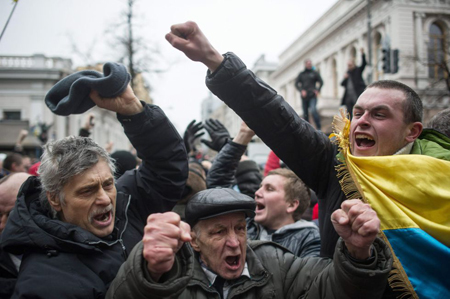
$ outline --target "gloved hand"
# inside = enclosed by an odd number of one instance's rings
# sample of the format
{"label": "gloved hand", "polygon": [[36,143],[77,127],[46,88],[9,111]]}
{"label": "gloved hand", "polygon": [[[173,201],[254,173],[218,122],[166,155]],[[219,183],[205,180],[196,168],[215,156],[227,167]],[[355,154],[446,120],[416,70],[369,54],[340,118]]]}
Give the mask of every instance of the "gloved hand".
{"label": "gloved hand", "polygon": [[209,119],[204,122],[204,127],[209,134],[211,138],[211,141],[206,140],[201,138],[201,142],[208,146],[210,148],[216,151],[220,151],[221,149],[226,143],[230,138],[230,135],[228,131],[222,123],[218,120],[213,119]]}
{"label": "gloved hand", "polygon": [[192,120],[187,127],[184,133],[183,139],[184,141],[187,153],[189,154],[191,150],[196,150],[195,147],[195,140],[205,134],[203,133],[205,132],[197,133],[204,128],[202,122],[195,123],[196,121],[197,120]]}

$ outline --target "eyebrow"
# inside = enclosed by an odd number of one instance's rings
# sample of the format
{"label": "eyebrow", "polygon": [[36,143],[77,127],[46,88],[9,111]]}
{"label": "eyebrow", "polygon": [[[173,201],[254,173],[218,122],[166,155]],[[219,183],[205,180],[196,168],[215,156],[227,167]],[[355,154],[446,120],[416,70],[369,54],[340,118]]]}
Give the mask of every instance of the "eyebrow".
{"label": "eyebrow", "polygon": [[[376,106],[370,109],[371,110],[379,111],[380,110],[391,110],[391,108],[389,106],[385,105],[380,105]],[[356,109],[367,110],[362,107],[363,106],[357,105],[355,105],[354,108]]]}

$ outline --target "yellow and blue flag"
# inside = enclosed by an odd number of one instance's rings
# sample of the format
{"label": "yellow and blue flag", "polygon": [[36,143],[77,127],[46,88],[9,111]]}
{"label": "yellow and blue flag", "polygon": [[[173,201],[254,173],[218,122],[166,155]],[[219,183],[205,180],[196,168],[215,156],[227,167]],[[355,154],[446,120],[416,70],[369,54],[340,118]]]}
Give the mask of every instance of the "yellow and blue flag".
{"label": "yellow and blue flag", "polygon": [[365,202],[369,203],[377,213],[381,223],[381,235],[391,249],[394,256],[394,266],[389,279],[392,287],[416,298],[450,298],[450,162],[425,155],[403,155],[368,157],[356,157],[350,154],[348,143],[349,121],[341,118],[337,123],[341,122],[335,135],[339,141],[344,164],[337,168],[340,173],[343,190],[349,193],[354,187]]}

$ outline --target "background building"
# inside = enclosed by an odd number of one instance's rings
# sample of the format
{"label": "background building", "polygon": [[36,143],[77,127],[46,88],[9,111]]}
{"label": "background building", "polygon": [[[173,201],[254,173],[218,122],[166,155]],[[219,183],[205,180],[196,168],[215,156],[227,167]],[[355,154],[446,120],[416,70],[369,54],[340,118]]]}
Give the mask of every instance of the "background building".
{"label": "background building", "polygon": [[[56,57],[48,57],[38,54],[31,56],[0,56],[0,152],[6,152],[12,150],[20,131],[24,129],[29,130],[29,134],[23,143],[25,152],[34,157],[39,157],[42,144],[40,137],[42,130],[48,128],[48,140],[58,139],[71,135],[78,135],[80,129],[86,121],[86,114],[90,113],[94,115],[95,125],[91,132],[91,137],[99,144],[103,146],[110,142],[114,143],[113,150],[130,149],[130,143],[123,132],[123,128],[117,120],[115,113],[94,107],[83,115],[57,116],[50,111],[45,104],[44,99],[46,94],[55,83],[73,72],[71,59]],[[135,81],[136,91],[140,99],[151,102],[145,82],[138,77]],[[102,64],[90,68],[102,71]],[[86,67],[78,69],[89,69]]]}
{"label": "background building", "polygon": [[[303,114],[300,96],[294,85],[297,76],[304,68],[304,60],[310,59],[323,78],[324,84],[319,97],[318,107],[322,120],[322,130],[327,133],[331,132],[332,117],[337,114],[344,91],[340,84],[347,69],[347,61],[353,57],[357,66],[361,64],[360,48],[364,48],[369,64],[363,73],[366,83],[377,80],[390,79],[402,82],[416,90],[422,98],[424,105],[424,119],[425,123],[437,112],[450,106],[449,94],[450,88],[449,68],[450,17],[450,0],[339,0],[323,15],[280,54],[278,65],[266,62],[263,56],[257,60],[252,70],[261,78],[278,91],[291,105],[299,115]],[[383,71],[383,49],[389,49],[393,52],[398,49],[398,70],[392,74],[395,57],[391,54],[391,72]],[[225,117],[229,114],[224,107],[222,112],[216,111],[216,118]],[[369,35],[371,47],[369,47]]]}

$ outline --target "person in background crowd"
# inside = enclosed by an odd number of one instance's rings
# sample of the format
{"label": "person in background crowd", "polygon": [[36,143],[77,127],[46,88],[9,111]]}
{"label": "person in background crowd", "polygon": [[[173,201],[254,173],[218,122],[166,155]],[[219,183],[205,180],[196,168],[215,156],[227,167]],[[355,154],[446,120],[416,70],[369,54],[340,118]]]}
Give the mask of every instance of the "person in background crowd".
{"label": "person in background crowd", "polygon": [[312,63],[310,59],[305,59],[305,67],[304,71],[300,72],[295,82],[296,89],[300,92],[301,100],[302,100],[303,116],[304,119],[309,122],[309,112],[311,112],[316,126],[317,130],[321,130],[321,123],[320,116],[317,110],[317,98],[323,85],[323,81],[320,75],[317,71],[313,70]]}
{"label": "person in background crowd", "polygon": [[344,76],[344,80],[340,84],[345,88],[345,92],[342,99],[341,104],[347,106],[347,111],[350,115],[351,120],[353,111],[353,107],[356,102],[358,98],[362,93],[366,87],[362,74],[365,68],[366,64],[366,59],[363,47],[361,49],[362,62],[359,67],[356,67],[354,59],[350,59],[347,63],[347,71]]}
{"label": "person in background crowd", "polygon": [[448,108],[441,111],[432,117],[432,119],[428,122],[427,127],[430,128],[434,129],[444,134],[450,138],[450,108]]}
{"label": "person in background crowd", "polygon": [[[13,173],[5,177],[0,180],[0,238],[8,219],[8,217],[15,204],[19,190],[23,183],[30,175],[26,173],[21,172],[17,173]],[[17,278],[21,261],[21,255],[18,256],[4,252],[0,247],[0,298],[10,298],[13,293]]]}
{"label": "person in background crowd", "polygon": [[[251,192],[243,193],[254,198],[256,202],[256,216],[247,219],[248,238],[254,240],[267,240],[275,242],[283,246],[299,257],[318,256],[320,252],[320,234],[317,226],[311,222],[301,219],[302,215],[310,204],[310,194],[309,189],[291,170],[278,168],[273,170],[261,181],[261,176],[258,180],[259,184]],[[207,179],[208,188],[221,187],[229,188],[233,187],[233,182],[239,160],[255,133],[243,121],[236,137],[222,148],[216,158],[208,174]]]}

